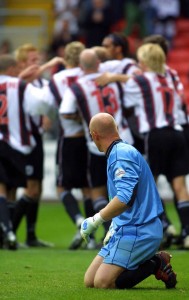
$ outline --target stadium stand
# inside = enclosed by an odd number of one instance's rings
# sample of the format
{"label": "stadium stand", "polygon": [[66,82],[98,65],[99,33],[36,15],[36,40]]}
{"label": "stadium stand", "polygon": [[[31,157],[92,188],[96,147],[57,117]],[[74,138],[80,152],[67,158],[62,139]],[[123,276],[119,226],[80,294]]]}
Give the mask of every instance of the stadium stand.
{"label": "stadium stand", "polygon": [[4,22],[0,27],[0,42],[4,39],[10,39],[12,43],[14,48],[24,43],[30,38],[30,41],[40,47],[48,43],[52,33],[53,24],[54,20],[53,17],[52,0],[44,0],[40,1],[36,0],[31,1],[33,2],[20,0],[21,1],[7,0],[4,6],[0,11],[0,18],[3,18]]}

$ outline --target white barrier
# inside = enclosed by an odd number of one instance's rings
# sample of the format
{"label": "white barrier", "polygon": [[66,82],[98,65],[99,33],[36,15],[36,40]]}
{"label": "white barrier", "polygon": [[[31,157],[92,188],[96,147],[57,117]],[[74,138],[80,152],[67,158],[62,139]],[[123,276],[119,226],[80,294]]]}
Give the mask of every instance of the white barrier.
{"label": "white barrier", "polygon": [[49,200],[53,200],[57,199],[56,186],[56,152],[57,142],[53,140],[45,140],[44,143],[44,177],[43,184],[42,199]]}

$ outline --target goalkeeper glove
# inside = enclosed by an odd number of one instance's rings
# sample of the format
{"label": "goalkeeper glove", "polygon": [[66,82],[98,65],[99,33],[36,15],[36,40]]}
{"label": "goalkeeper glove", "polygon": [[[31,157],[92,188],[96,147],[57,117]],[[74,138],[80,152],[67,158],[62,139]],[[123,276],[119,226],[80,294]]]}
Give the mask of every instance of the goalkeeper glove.
{"label": "goalkeeper glove", "polygon": [[93,217],[90,217],[86,219],[82,222],[80,231],[82,238],[86,241],[84,242],[88,243],[90,239],[90,234],[94,232],[105,220],[100,216],[100,213],[96,213]]}
{"label": "goalkeeper glove", "polygon": [[104,246],[107,245],[110,239],[113,235],[115,232],[113,228],[113,224],[112,222],[107,233],[106,234],[105,239],[104,237],[103,244]]}

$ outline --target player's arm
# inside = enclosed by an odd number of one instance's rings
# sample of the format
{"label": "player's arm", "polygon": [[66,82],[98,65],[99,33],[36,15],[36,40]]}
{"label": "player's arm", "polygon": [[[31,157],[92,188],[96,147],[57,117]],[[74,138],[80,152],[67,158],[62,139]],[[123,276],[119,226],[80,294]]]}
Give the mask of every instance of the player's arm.
{"label": "player's arm", "polygon": [[59,57],[55,57],[52,59],[40,66],[36,65],[32,65],[26,68],[26,69],[19,73],[19,78],[28,81],[26,82],[31,82],[37,78],[38,78],[46,71],[52,68],[58,64],[62,64],[65,65],[65,62],[63,58]]}
{"label": "player's arm", "polygon": [[28,67],[19,73],[18,77],[23,80],[28,81],[26,82],[31,82],[38,77],[37,75],[39,71],[39,66],[37,65],[32,65]]}
{"label": "player's arm", "polygon": [[[114,183],[117,191],[114,197],[100,212],[96,214],[92,217],[85,219],[81,225],[81,229],[80,232],[84,240],[88,243],[90,234],[94,232],[98,227],[100,225],[104,222],[108,221],[118,216],[124,212],[129,208],[130,208],[131,200],[134,201],[136,195],[137,189],[138,177],[137,168],[134,169],[130,163],[126,165],[121,162],[112,165],[112,174],[116,174],[118,167],[122,169],[122,176],[114,176]],[[127,168],[127,172],[123,171]]]}
{"label": "player's arm", "polygon": [[44,72],[47,70],[51,69],[52,68],[58,64],[66,65],[65,64],[65,62],[63,58],[61,57],[55,57],[53,58],[47,62],[40,66],[39,70],[38,71],[38,76],[39,76]]}
{"label": "player's arm", "polygon": [[130,76],[123,74],[118,74],[112,73],[106,72],[108,73],[105,73],[96,78],[96,80],[95,80],[97,84],[103,86],[109,83],[116,82],[120,82],[124,83],[128,81],[127,80],[132,76]]}
{"label": "player's arm", "polygon": [[68,119],[76,120],[77,121],[81,121],[81,118],[78,112],[70,114],[60,114],[63,118]]}
{"label": "player's arm", "polygon": [[101,224],[107,221],[108,221],[124,212],[128,207],[127,205],[119,200],[117,196],[115,196],[106,206],[106,207],[102,209],[99,213],[96,214],[92,217],[85,219],[81,225],[81,229],[80,231],[81,235],[86,242],[88,242],[90,239],[90,234],[94,232]]}
{"label": "player's arm", "polygon": [[127,205],[119,200],[117,196],[116,196],[106,205],[107,206],[100,211],[100,216],[106,221],[108,221],[117,216],[123,213],[128,207]]}

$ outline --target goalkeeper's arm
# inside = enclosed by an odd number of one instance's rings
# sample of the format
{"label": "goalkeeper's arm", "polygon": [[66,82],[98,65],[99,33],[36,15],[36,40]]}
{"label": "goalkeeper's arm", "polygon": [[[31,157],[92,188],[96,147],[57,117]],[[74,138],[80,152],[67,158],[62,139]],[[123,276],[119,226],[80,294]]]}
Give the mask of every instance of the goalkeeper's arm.
{"label": "goalkeeper's arm", "polygon": [[85,219],[81,225],[81,229],[80,231],[83,238],[88,243],[90,234],[94,232],[102,223],[110,220],[115,217],[119,215],[127,209],[127,205],[124,203],[120,202],[120,200],[115,196],[106,206],[106,207],[102,209],[99,213],[96,214],[92,217]]}

